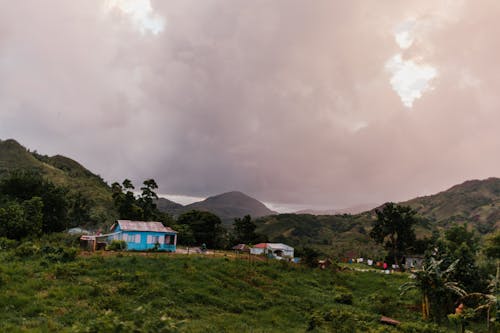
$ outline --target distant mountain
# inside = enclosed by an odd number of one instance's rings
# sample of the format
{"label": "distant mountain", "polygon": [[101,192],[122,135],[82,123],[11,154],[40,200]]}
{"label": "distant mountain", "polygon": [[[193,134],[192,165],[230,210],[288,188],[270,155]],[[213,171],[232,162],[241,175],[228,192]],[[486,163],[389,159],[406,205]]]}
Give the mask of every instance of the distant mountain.
{"label": "distant mountain", "polygon": [[310,209],[305,209],[295,212],[295,214],[300,214],[321,215],[327,215],[350,214],[358,214],[369,210],[378,205],[375,204],[363,204],[341,209],[320,210]]}
{"label": "distant mountain", "polygon": [[472,225],[481,233],[488,233],[496,229],[500,228],[500,178],[489,178],[484,180],[470,180],[433,195],[420,197],[401,203],[412,207],[422,216],[427,218],[430,222],[438,227],[445,228],[452,224],[466,222]]}
{"label": "distant mountain", "polygon": [[63,186],[69,189],[70,195],[79,192],[93,203],[91,215],[96,223],[108,222],[116,217],[112,202],[111,191],[109,187],[100,176],[94,174],[77,162],[67,157],[59,155],[51,156],[42,155],[36,152],[31,152],[16,141],[12,139],[0,140],[0,178],[4,177],[8,172],[15,170],[23,170],[39,172],[48,180],[59,186]]}
{"label": "distant mountain", "polygon": [[[155,201],[155,203],[157,207],[160,211],[165,212],[174,213],[183,209],[184,206],[180,204],[162,197]],[[172,214],[175,215],[177,214]]]}
{"label": "distant mountain", "polygon": [[242,217],[246,215],[250,215],[255,218],[270,215],[276,214],[276,212],[272,211],[261,202],[241,192],[235,191],[225,193],[209,197],[202,201],[183,206],[167,199],[161,198],[157,201],[157,205],[160,210],[174,215],[178,215],[186,211],[195,210],[209,211],[219,216],[222,220],[227,222],[232,220],[237,217]]}

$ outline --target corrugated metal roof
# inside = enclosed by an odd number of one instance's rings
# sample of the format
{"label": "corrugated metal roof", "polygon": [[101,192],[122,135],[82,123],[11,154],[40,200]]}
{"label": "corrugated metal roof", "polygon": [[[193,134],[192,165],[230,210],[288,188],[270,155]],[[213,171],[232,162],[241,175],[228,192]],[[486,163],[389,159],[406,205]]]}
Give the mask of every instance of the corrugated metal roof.
{"label": "corrugated metal roof", "polygon": [[293,247],[287,245],[282,243],[267,243],[268,247],[274,250],[290,250],[288,251],[294,250]]}
{"label": "corrugated metal roof", "polygon": [[293,247],[291,247],[285,244],[281,243],[259,243],[252,247],[255,248],[266,248],[274,250],[294,250]]}
{"label": "corrugated metal roof", "polygon": [[126,231],[145,231],[158,232],[162,232],[177,233],[169,227],[165,227],[161,222],[157,222],[149,221],[151,222],[139,221],[121,220],[117,220],[115,224],[111,228],[112,231],[115,228],[117,223],[119,225],[121,230]]}

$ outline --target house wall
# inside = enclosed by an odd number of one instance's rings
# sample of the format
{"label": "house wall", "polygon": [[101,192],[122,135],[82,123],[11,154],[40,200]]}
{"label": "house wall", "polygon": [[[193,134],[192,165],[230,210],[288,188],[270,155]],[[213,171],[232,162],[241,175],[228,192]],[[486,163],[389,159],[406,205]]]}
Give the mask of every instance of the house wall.
{"label": "house wall", "polygon": [[[165,251],[176,252],[176,237],[177,237],[175,233],[154,232],[134,231],[122,231],[118,225],[114,231],[117,232],[121,231],[121,233],[116,235],[110,236],[111,240],[113,239],[124,240],[127,244],[127,250],[135,250],[142,251],[154,248],[156,243],[153,238],[158,236],[159,250]],[[169,236],[174,242],[174,244],[165,244],[165,236]]]}
{"label": "house wall", "polygon": [[250,251],[251,254],[258,255],[263,254],[265,250],[264,248],[251,248]]}

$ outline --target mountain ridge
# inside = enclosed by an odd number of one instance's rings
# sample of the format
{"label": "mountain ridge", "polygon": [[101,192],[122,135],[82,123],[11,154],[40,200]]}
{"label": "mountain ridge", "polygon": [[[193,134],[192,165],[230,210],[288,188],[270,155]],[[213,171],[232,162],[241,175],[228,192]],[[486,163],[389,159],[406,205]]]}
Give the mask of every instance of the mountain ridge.
{"label": "mountain ridge", "polygon": [[246,215],[249,215],[253,217],[259,217],[276,214],[276,212],[270,209],[258,200],[240,191],[231,191],[211,196],[203,200],[186,205],[182,205],[167,199],[161,198],[157,201],[157,205],[160,210],[174,215],[178,215],[191,210],[199,210],[212,212],[220,217],[224,221],[231,221],[235,218],[240,218]]}

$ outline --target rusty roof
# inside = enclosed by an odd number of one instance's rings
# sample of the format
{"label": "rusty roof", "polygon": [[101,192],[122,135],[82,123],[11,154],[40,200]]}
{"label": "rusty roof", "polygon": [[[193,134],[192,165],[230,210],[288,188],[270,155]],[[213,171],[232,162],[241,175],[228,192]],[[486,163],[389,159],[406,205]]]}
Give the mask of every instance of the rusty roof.
{"label": "rusty roof", "polygon": [[141,221],[117,220],[110,229],[115,230],[117,224],[119,225],[121,230],[126,231],[144,231],[159,232],[178,233],[169,227],[165,227],[161,222],[147,221],[149,222]]}

